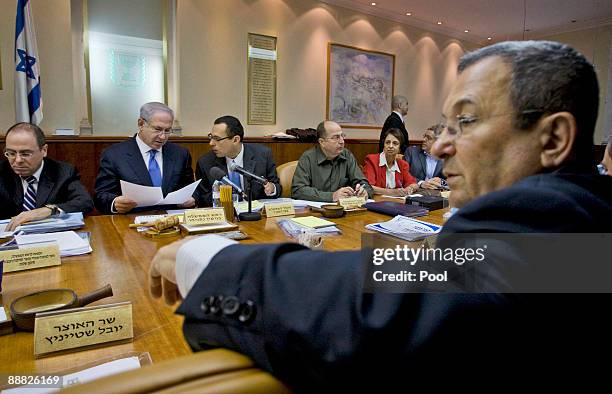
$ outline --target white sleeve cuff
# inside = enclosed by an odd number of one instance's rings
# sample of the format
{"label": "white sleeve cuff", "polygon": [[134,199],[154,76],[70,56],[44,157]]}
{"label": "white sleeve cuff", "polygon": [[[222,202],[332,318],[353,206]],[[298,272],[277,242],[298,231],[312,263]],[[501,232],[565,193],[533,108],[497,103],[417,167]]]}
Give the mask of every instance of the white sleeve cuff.
{"label": "white sleeve cuff", "polygon": [[238,243],[237,241],[217,235],[212,234],[201,236],[187,242],[181,246],[177,253],[175,271],[177,284],[180,294],[185,298],[199,277],[216,254],[226,247]]}
{"label": "white sleeve cuff", "polygon": [[120,196],[118,196],[114,198],[111,204],[111,213],[118,213],[118,212],[115,208],[115,200]]}
{"label": "white sleeve cuff", "polygon": [[276,195],[276,184],[272,183],[272,184],[274,188],[272,193],[271,194],[265,193],[267,196],[272,196]]}

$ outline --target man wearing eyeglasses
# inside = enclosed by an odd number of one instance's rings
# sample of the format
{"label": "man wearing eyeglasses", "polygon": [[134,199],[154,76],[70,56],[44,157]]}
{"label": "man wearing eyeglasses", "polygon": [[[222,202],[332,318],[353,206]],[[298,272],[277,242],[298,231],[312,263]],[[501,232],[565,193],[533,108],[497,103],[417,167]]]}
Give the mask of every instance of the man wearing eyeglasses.
{"label": "man wearing eyeglasses", "polygon": [[79,172],[70,164],[54,160],[47,157],[47,146],[43,132],[38,126],[28,123],[18,123],[8,129],[5,139],[4,155],[7,159],[0,162],[0,219],[12,218],[5,231],[13,231],[20,225],[26,222],[42,219],[61,212],[80,212],[87,213],[93,209],[93,203],[89,194],[80,181]]}
{"label": "man wearing eyeglasses", "polygon": [[228,178],[243,189],[248,191],[248,179],[244,179],[242,175],[237,172],[230,171],[229,166],[233,163],[256,175],[263,177],[268,181],[265,185],[252,181],[252,199],[278,198],[281,194],[282,190],[277,173],[271,150],[263,145],[243,143],[244,129],[240,121],[234,116],[226,115],[215,120],[211,131],[208,135],[211,150],[198,159],[196,170],[196,179],[203,179],[194,193],[198,206],[212,206],[212,187],[215,181],[210,174],[211,167],[217,167],[228,174]]}
{"label": "man wearing eyeglasses", "polygon": [[[474,243],[474,238],[448,244],[462,232],[494,239],[501,233],[530,233],[542,242],[539,256],[547,269],[541,282],[530,277],[542,270],[536,266],[525,266],[522,258],[525,248],[505,248],[494,242],[486,253],[501,253],[505,266],[477,263],[466,271],[477,282],[493,278],[497,291],[459,293],[452,288],[447,292],[392,293],[366,291],[361,252],[318,252],[293,244],[267,245],[240,245],[218,236],[206,236],[163,247],[153,260],[150,272],[152,294],[173,304],[178,290],[184,299],[177,313],[185,315],[184,334],[194,350],[223,346],[243,353],[298,391],[313,392],[338,387],[345,391],[375,386],[377,392],[397,391],[398,384],[430,386],[442,379],[473,391],[490,391],[494,385],[555,388],[570,383],[591,384],[606,383],[608,365],[597,356],[610,354],[612,325],[608,315],[610,294],[576,294],[599,290],[575,287],[572,278],[588,274],[609,285],[609,245],[603,235],[610,232],[612,220],[612,177],[597,175],[593,154],[593,134],[598,111],[599,91],[595,70],[585,57],[566,45],[543,41],[522,41],[495,44],[465,55],[459,63],[458,75],[442,110],[448,124],[441,131],[431,151],[445,160],[445,171],[451,190],[451,204],[459,209],[445,224],[435,246],[461,252]],[[520,294],[504,284],[520,284],[502,273],[514,270],[543,293],[560,279],[555,259],[545,259],[551,252],[566,246],[573,249],[574,259],[564,294]],[[602,242],[601,250],[579,249],[577,245],[545,244],[554,233],[594,233],[591,238]],[[242,305],[237,315],[225,313],[225,299]],[[470,277],[460,275],[462,267],[456,266],[459,283]]]}
{"label": "man wearing eyeglasses", "polygon": [[421,147],[413,146],[408,147],[405,152],[405,159],[408,163],[410,173],[417,179],[419,187],[427,189],[438,189],[442,187],[442,181],[445,177],[442,172],[443,168],[443,161],[435,157],[431,154],[431,150],[436,138],[433,134],[439,125],[432,125],[426,129],[423,135],[423,141]]}
{"label": "man wearing eyeglasses", "polygon": [[[188,150],[167,140],[171,134],[174,115],[173,111],[163,103],[151,102],[143,105],[140,110],[140,116],[138,120],[138,132],[133,138],[110,147],[102,153],[99,172],[95,184],[95,195],[94,200],[96,208],[103,213],[127,213],[136,207],[137,203],[121,194],[120,180],[140,185],[161,187],[164,196],[193,182],[193,171],[191,167],[191,157]],[[191,197],[178,207],[187,208],[195,206],[195,199]]]}
{"label": "man wearing eyeglasses", "polygon": [[344,148],[344,140],[345,136],[339,124],[332,121],[323,121],[317,126],[318,145],[304,152],[298,162],[292,182],[292,198],[297,199],[327,202],[335,202],[342,198],[356,196],[368,198],[373,196],[374,191],[360,169],[353,154],[348,150]]}

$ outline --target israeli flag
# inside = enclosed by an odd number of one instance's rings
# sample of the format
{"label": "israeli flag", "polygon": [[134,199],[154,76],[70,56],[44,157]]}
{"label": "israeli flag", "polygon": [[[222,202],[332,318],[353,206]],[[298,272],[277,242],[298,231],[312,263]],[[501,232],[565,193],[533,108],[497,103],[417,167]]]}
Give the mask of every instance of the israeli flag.
{"label": "israeli flag", "polygon": [[34,26],[31,14],[30,4],[29,0],[17,0],[17,7],[15,45],[15,62],[16,66],[15,79],[16,122],[28,122],[39,125],[43,118],[42,107],[43,109],[40,81],[40,75]]}

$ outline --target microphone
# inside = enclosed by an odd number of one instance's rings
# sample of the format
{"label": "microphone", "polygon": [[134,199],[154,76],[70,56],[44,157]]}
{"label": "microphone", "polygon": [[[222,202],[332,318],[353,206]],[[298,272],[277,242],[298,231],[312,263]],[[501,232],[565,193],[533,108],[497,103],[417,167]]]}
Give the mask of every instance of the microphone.
{"label": "microphone", "polygon": [[209,173],[212,178],[219,181],[231,186],[247,200],[247,196],[244,192],[241,187],[232,182],[227,176],[223,170],[217,167],[212,167]]}
{"label": "microphone", "polygon": [[237,172],[243,175],[251,178],[259,183],[263,185],[267,184],[269,182],[264,178],[262,177],[252,173],[239,166],[234,162],[229,163],[229,170],[234,171],[232,172]]}

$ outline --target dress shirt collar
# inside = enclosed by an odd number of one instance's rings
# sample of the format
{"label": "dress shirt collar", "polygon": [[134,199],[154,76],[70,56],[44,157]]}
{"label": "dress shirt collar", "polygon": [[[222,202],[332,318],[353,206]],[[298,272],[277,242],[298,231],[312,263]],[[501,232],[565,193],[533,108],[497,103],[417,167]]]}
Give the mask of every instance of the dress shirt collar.
{"label": "dress shirt collar", "polygon": [[346,148],[344,148],[340,154],[335,158],[330,160],[327,157],[319,145],[316,145],[316,152],[317,164],[321,165],[322,164],[326,161],[328,161],[332,162],[337,159],[342,160],[346,160]]}
{"label": "dress shirt collar", "polygon": [[[379,155],[379,166],[382,167],[384,166],[387,167],[386,154],[385,156],[384,152],[381,152]],[[397,160],[394,160],[393,165],[387,168],[388,171],[393,171],[400,172],[397,162]]]}
{"label": "dress shirt collar", "polygon": [[239,166],[244,168],[244,144],[241,143],[240,151],[237,156],[233,159],[227,156],[225,157],[226,163],[227,164],[229,170],[229,164],[233,161]]}
{"label": "dress shirt collar", "polygon": [[404,118],[402,114],[401,113],[397,111],[393,111],[393,113],[397,114],[402,121],[403,122],[404,122]]}
{"label": "dress shirt collar", "polygon": [[[150,151],[154,149],[149,146],[140,138],[138,134],[137,134],[135,138],[137,144],[143,158],[148,158],[149,154],[149,150]],[[159,152],[160,156],[162,153],[163,146],[159,149],[155,149]]]}

